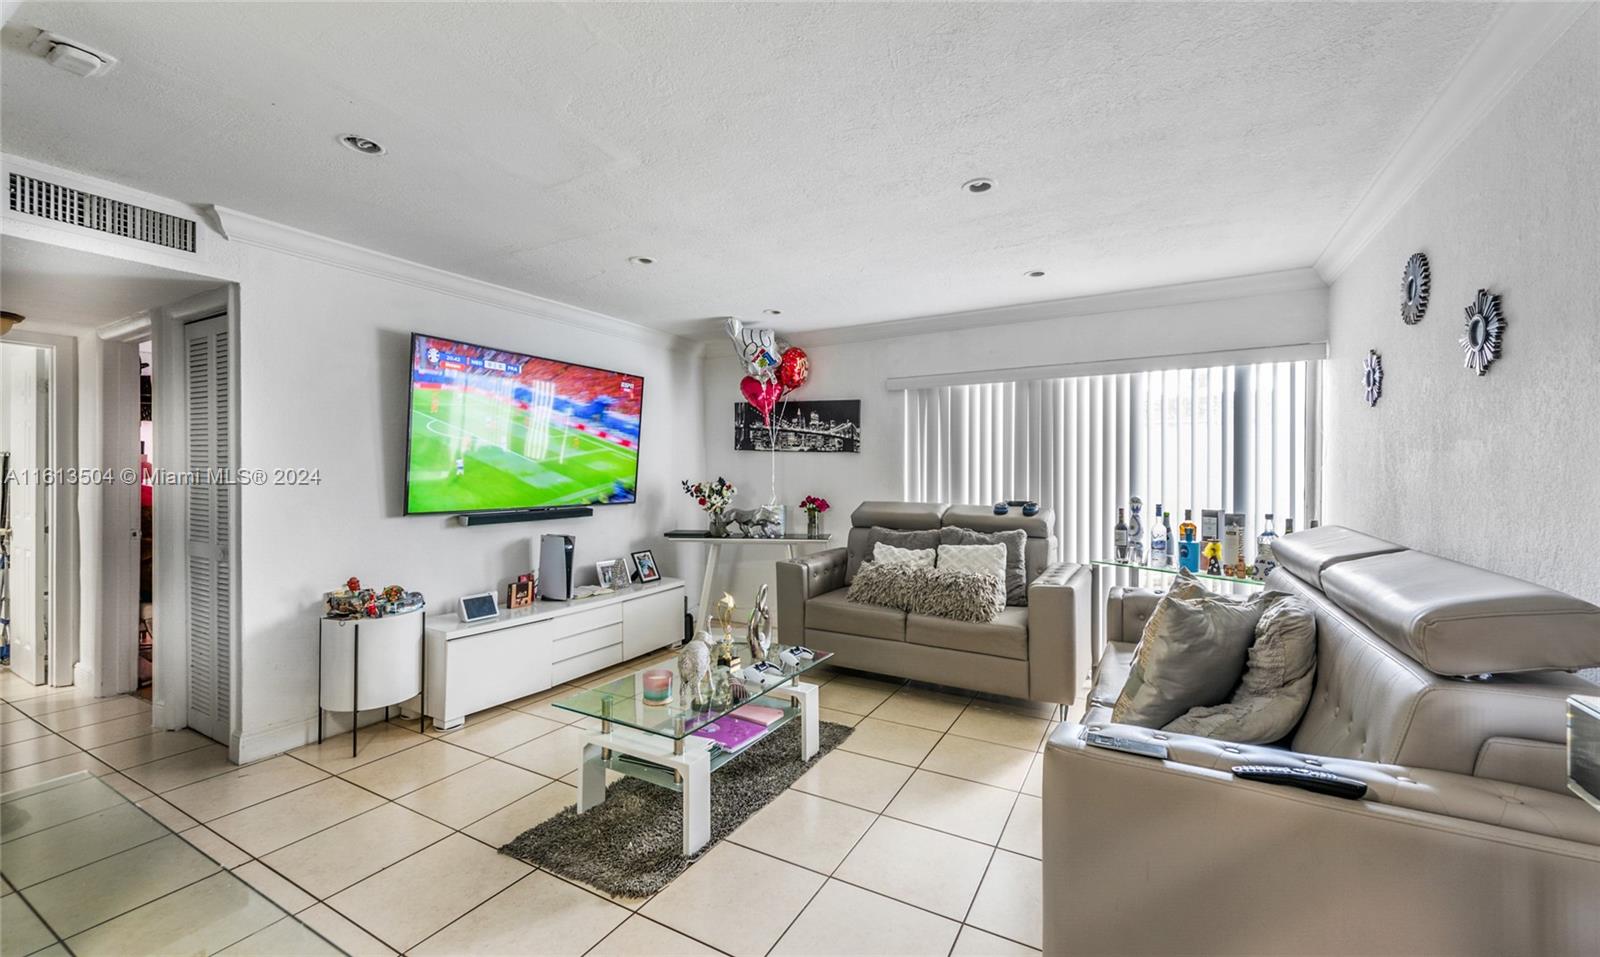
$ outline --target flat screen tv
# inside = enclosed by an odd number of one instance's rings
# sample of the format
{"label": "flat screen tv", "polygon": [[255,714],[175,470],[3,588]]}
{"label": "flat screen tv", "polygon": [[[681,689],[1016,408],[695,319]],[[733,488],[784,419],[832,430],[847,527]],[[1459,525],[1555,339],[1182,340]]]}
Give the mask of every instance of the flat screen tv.
{"label": "flat screen tv", "polygon": [[411,356],[405,514],[455,513],[632,503],[636,500],[643,383],[639,376],[413,333]]}

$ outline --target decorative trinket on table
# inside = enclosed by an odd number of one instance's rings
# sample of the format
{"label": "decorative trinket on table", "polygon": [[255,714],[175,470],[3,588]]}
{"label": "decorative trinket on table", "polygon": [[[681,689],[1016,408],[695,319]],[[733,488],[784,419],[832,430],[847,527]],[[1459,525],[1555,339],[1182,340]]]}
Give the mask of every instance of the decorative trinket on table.
{"label": "decorative trinket on table", "polygon": [[782,529],[776,506],[764,505],[751,509],[729,508],[726,513],[728,523],[738,526],[742,536],[749,538],[774,538]]}
{"label": "decorative trinket on table", "polygon": [[649,669],[641,674],[642,696],[644,703],[648,705],[665,705],[671,701],[672,695],[673,672],[667,669]]}
{"label": "decorative trinket on table", "polygon": [[737,491],[736,486],[719,476],[714,482],[701,482],[691,483],[686,480],[681,483],[685,493],[696,500],[696,504],[710,516],[709,536],[715,538],[727,537],[727,521],[724,513]]}
{"label": "decorative trinket on table", "polygon": [[807,538],[822,538],[822,514],[830,509],[830,504],[826,499],[813,495],[807,495],[800,501],[800,507],[806,511],[807,517]]}
{"label": "decorative trinket on table", "polygon": [[735,600],[731,594],[725,593],[717,604],[718,614],[718,621],[722,628],[722,638],[716,644],[714,662],[718,667],[725,667],[737,670],[741,665],[741,661],[733,641],[732,632],[733,619],[737,608]]}
{"label": "decorative trinket on table", "polygon": [[771,615],[767,602],[768,586],[764,583],[759,590],[754,607],[749,617],[747,628],[747,641],[753,662],[766,661],[771,643]]}
{"label": "decorative trinket on table", "polygon": [[703,705],[708,695],[708,684],[712,667],[712,639],[709,632],[701,631],[688,641],[680,651],[677,660],[678,672],[685,697],[695,708]]}
{"label": "decorative trinket on table", "polygon": [[1214,540],[1208,540],[1204,546],[1202,552],[1205,563],[1206,574],[1220,576],[1223,570],[1221,563],[1221,546],[1219,542]]}
{"label": "decorative trinket on table", "polygon": [[1465,354],[1464,365],[1480,376],[1484,375],[1491,364],[1498,359],[1503,350],[1502,339],[1507,322],[1501,308],[1500,297],[1480,288],[1477,293],[1474,303],[1466,307],[1465,331],[1459,342]]}
{"label": "decorative trinket on table", "polygon": [[1403,270],[1401,317],[1406,324],[1416,324],[1424,317],[1428,304],[1430,285],[1430,273],[1427,257],[1422,252],[1416,252],[1409,258]]}
{"label": "decorative trinket on table", "polygon": [[526,573],[518,576],[517,580],[509,584],[506,604],[508,608],[515,608],[531,606],[535,600],[537,586],[536,573]]}
{"label": "decorative trinket on table", "polygon": [[397,585],[389,585],[381,590],[361,589],[359,579],[353,576],[348,579],[344,590],[324,593],[324,615],[332,619],[376,618],[419,610],[426,605],[421,592],[410,592]]}
{"label": "decorative trinket on table", "polygon": [[1381,357],[1376,351],[1370,350],[1364,364],[1364,379],[1366,403],[1370,406],[1375,406],[1382,394],[1383,372],[1383,365]]}

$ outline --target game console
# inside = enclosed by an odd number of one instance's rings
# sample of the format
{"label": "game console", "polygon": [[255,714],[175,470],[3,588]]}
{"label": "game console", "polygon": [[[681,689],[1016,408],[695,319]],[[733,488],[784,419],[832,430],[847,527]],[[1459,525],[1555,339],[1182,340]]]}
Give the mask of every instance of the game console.
{"label": "game console", "polygon": [[556,534],[545,534],[540,537],[537,583],[540,597],[551,600],[565,601],[573,598],[573,577],[575,542],[575,536]]}
{"label": "game console", "polygon": [[1008,500],[994,504],[994,515],[1007,515],[1011,507],[1020,507],[1023,515],[1030,518],[1040,511],[1040,505],[1036,501],[1020,500]]}

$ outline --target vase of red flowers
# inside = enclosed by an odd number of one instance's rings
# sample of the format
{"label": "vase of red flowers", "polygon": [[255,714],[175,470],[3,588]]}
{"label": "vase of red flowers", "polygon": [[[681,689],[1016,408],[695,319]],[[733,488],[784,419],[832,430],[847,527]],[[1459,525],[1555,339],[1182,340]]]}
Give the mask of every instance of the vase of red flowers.
{"label": "vase of red flowers", "polygon": [[728,536],[725,511],[736,493],[736,487],[720,476],[715,481],[691,483],[685,480],[681,483],[685,493],[696,500],[696,504],[709,515],[708,537],[717,538],[724,538]]}
{"label": "vase of red flowers", "polygon": [[828,510],[830,506],[827,500],[813,495],[807,495],[800,503],[800,507],[806,511],[807,517],[807,538],[823,538],[823,529],[822,514]]}

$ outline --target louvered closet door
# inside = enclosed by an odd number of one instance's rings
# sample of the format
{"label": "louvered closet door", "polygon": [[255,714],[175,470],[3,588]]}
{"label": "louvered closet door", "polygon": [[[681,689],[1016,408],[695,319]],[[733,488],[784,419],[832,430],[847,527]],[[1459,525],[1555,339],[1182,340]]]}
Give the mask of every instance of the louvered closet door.
{"label": "louvered closet door", "polygon": [[193,730],[227,744],[230,730],[231,672],[230,620],[232,572],[229,562],[232,517],[228,486],[202,478],[209,469],[215,474],[233,466],[228,450],[232,411],[228,399],[228,333],[225,317],[219,316],[185,325],[185,357],[187,428],[187,467],[196,478],[186,489],[185,502],[188,639],[188,724]]}

